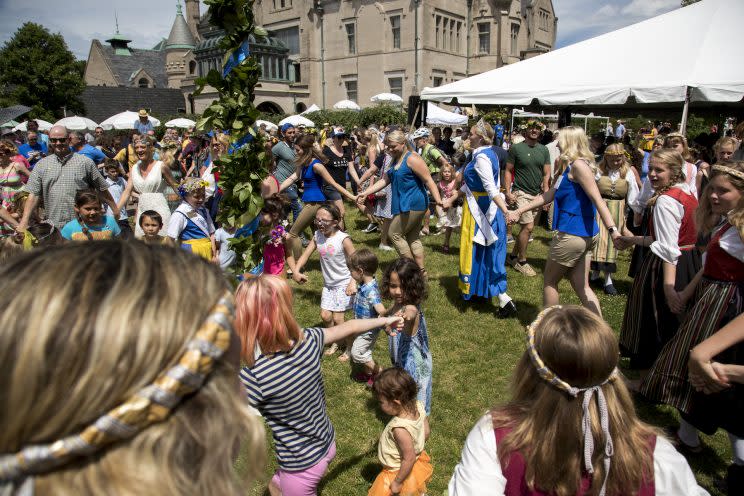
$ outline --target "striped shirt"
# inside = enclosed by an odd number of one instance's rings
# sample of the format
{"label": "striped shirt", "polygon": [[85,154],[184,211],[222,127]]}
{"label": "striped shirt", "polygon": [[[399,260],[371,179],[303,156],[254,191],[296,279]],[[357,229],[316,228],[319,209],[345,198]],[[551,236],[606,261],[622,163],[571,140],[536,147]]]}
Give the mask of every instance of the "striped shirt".
{"label": "striped shirt", "polygon": [[310,468],[320,461],[333,443],[335,433],[326,410],[325,394],[320,362],[322,355],[324,340],[323,328],[310,328],[303,330],[305,339],[301,341],[289,352],[280,352],[267,356],[260,354],[251,368],[243,367],[240,373],[240,379],[247,391],[249,403],[260,411],[272,431],[278,463],[281,469],[287,471],[300,471]]}

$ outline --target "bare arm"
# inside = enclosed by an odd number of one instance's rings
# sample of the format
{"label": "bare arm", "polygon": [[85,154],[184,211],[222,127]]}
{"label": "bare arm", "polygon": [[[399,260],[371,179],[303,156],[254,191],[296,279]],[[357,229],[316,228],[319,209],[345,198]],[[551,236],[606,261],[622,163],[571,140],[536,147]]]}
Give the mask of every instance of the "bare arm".
{"label": "bare arm", "polygon": [[30,176],[30,172],[23,163],[19,162],[13,162],[14,166],[17,171],[22,175],[28,177]]}
{"label": "bare arm", "polygon": [[[349,260],[350,256],[355,252],[355,249],[352,241],[350,237],[346,237],[342,242],[342,246],[347,260]],[[357,290],[357,285],[356,281],[351,277],[346,290],[346,294],[350,296],[356,294]]]}
{"label": "bare arm", "polygon": [[369,163],[371,164],[368,168],[364,173],[359,179],[359,184],[361,184],[374,175],[379,169],[378,167],[371,162]]}
{"label": "bare arm", "polygon": [[347,170],[349,175],[354,183],[356,184],[360,184],[360,179],[358,174],[356,170],[355,164],[351,161],[349,161],[347,166]]}
{"label": "bare arm", "polygon": [[674,313],[678,314],[682,312],[684,308],[684,304],[675,288],[676,274],[676,266],[667,262],[663,262],[663,287],[667,303],[670,308]]}
{"label": "bare arm", "polygon": [[722,375],[721,364],[717,364],[712,361],[714,357],[734,345],[744,340],[744,314],[742,314],[704,341],[696,346],[691,350],[688,365],[690,382],[696,390],[704,392],[708,394],[720,391],[730,386],[730,382],[744,382],[740,368],[727,370]]}
{"label": "bare arm", "polygon": [[437,205],[442,206],[442,201],[437,186],[433,179],[429,170],[424,161],[420,156],[411,154],[409,155],[407,163],[409,168],[422,180],[431,194],[432,197]]}
{"label": "bare arm", "polygon": [[133,181],[130,175],[127,184],[121,195],[118,206],[120,210],[125,208],[133,189]]}
{"label": "bare arm", "polygon": [[120,212],[120,208],[114,200],[111,194],[108,190],[104,190],[106,191],[101,192],[103,202],[107,204],[111,208],[114,218],[118,219]]}
{"label": "bare arm", "polygon": [[281,192],[295,183],[298,179],[298,175],[297,171],[295,171],[283,181],[279,187],[279,192]]}
{"label": "bare arm", "polygon": [[[290,265],[290,269],[293,270],[293,278],[295,278],[295,281],[299,282],[295,276],[295,275],[300,276],[300,271],[304,266],[307,262],[309,258],[316,248],[316,243],[314,238],[310,240],[308,245],[297,261],[294,268],[291,263],[294,262],[293,256],[288,257],[288,265]],[[305,280],[307,279],[305,276]]]}
{"label": "bare arm", "polygon": [[550,186],[550,173],[551,167],[550,163],[545,163],[543,166],[543,170],[542,191],[544,192],[548,191],[548,190]]}
{"label": "bare arm", "polygon": [[7,224],[15,228],[18,226],[18,221],[8,212],[6,208],[2,207],[0,207],[0,219]]}
{"label": "bare arm", "polygon": [[325,343],[331,343],[341,341],[347,337],[359,334],[377,328],[384,327],[401,328],[403,321],[402,317],[397,316],[390,317],[381,317],[370,319],[355,319],[347,321],[337,326],[324,329],[324,339]]}
{"label": "bare arm", "polygon": [[393,428],[393,433],[401,458],[401,464],[397,474],[390,485],[390,489],[393,494],[398,494],[404,482],[409,476],[416,461],[416,456],[414,448],[413,439],[410,433],[405,428],[399,427]]}
{"label": "bare arm", "polygon": [[[594,204],[604,225],[608,228],[616,227],[614,221],[605,201],[603,200],[596,184],[595,178],[593,176],[591,170],[586,162],[582,160],[576,160],[571,167],[571,174],[575,182],[579,183],[584,191]],[[616,229],[612,235],[613,239],[621,235]]]}
{"label": "bare arm", "polygon": [[337,183],[331,176],[323,165],[319,163],[313,164],[313,171],[321,177],[325,183],[330,185],[340,193],[348,199],[353,201],[356,197],[350,192],[345,188]]}
{"label": "bare arm", "polygon": [[32,213],[38,205],[39,197],[32,193],[30,193],[24,207],[24,211],[21,219],[16,228],[16,230],[19,234],[23,234],[27,229],[29,220]]}
{"label": "bare arm", "polygon": [[390,184],[390,178],[386,173],[381,180],[377,181],[368,188],[363,192],[358,195],[358,198],[363,198],[369,195],[376,193],[380,191]]}
{"label": "bare arm", "polygon": [[171,173],[170,169],[167,165],[163,164],[161,167],[161,172],[164,179],[169,186],[177,193],[179,185],[175,180]]}

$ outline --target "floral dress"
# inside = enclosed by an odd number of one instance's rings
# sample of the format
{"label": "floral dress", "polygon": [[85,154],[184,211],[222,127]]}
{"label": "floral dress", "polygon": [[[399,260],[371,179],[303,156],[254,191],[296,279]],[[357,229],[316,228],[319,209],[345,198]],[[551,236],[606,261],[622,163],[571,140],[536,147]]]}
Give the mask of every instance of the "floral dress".
{"label": "floral dress", "polygon": [[425,318],[420,308],[418,308],[419,324],[415,334],[409,336],[406,332],[399,332],[394,336],[389,336],[389,348],[392,365],[400,367],[407,371],[414,379],[418,388],[417,399],[424,404],[427,415],[431,412],[432,378],[432,356],[430,351],[427,327]]}

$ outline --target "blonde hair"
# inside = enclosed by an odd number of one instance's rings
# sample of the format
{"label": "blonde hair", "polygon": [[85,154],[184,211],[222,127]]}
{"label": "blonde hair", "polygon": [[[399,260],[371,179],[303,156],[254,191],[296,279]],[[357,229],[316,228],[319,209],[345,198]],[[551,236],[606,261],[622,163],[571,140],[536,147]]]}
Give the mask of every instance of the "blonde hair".
{"label": "blonde hair", "polygon": [[678,144],[682,145],[683,149],[681,153],[685,161],[689,161],[691,157],[686,137],[680,133],[670,133],[665,137],[664,142],[664,148],[675,148]]}
{"label": "blonde hair", "polygon": [[481,139],[481,146],[485,145],[488,146],[492,145],[494,136],[494,131],[492,126],[484,120],[480,119],[471,129],[475,129],[474,134],[478,135]]}
{"label": "blonde hair", "polygon": [[558,144],[561,150],[558,160],[559,167],[556,168],[555,177],[557,177],[563,173],[566,167],[578,159],[582,159],[586,161],[594,174],[596,167],[593,154],[589,146],[589,142],[583,128],[576,126],[569,126],[561,128],[558,140]]}
{"label": "blonde hair", "polygon": [[414,151],[406,135],[403,131],[399,130],[395,130],[386,134],[385,139],[387,141],[391,141],[399,144],[404,143],[409,151],[413,152]]}
{"label": "blonde hair", "polygon": [[[656,433],[654,429],[638,419],[631,396],[621,378],[612,379],[604,383],[617,367],[619,356],[618,342],[612,330],[601,318],[581,307],[566,306],[549,311],[535,329],[535,348],[547,367],[573,387],[584,388],[602,384],[601,388],[606,399],[609,428],[615,448],[607,481],[607,495],[634,494],[643,481],[653,478],[653,456],[649,442]],[[521,453],[526,463],[525,478],[529,488],[561,496],[572,496],[579,493],[585,460],[581,442],[584,437],[581,424],[583,396],[573,397],[541,378],[526,350],[518,363],[512,377],[512,398],[506,405],[493,409],[492,414],[494,427],[511,429],[497,446],[501,465],[506,466],[512,454]],[[603,464],[604,450],[595,448],[592,460],[594,472],[590,494],[597,496],[606,475]],[[600,417],[596,403],[590,403],[594,446],[604,446],[606,441],[599,421]]]}
{"label": "blonde hair", "polygon": [[[744,238],[744,179],[723,171],[717,170],[715,165],[711,168],[710,181],[719,176],[724,176],[728,182],[742,194],[739,202],[727,215],[727,220],[732,226],[738,230],[740,237]],[[720,221],[720,217],[712,212],[710,197],[712,190],[709,183],[700,196],[698,208],[696,211],[696,224],[702,233],[711,233]],[[725,162],[716,165],[722,165],[728,168],[744,173],[744,161],[737,161],[735,162]]]}
{"label": "blonde hair", "polygon": [[685,183],[684,169],[685,165],[685,159],[677,150],[670,148],[662,148],[652,152],[649,162],[656,160],[666,165],[670,172],[670,180],[668,184],[656,190],[651,198],[647,201],[647,206],[653,206],[658,198],[677,184]]}
{"label": "blonde hair", "polygon": [[[6,408],[0,409],[0,452],[12,454],[30,445],[48,443],[80,432],[103,413],[119,405],[178,361],[188,343],[227,286],[217,267],[179,250],[136,242],[107,241],[58,246],[37,250],[12,258],[0,271],[1,279],[16,290],[0,294],[1,315],[0,358],[4,371],[0,376],[0,394]],[[98,493],[126,495],[245,494],[246,486],[264,467],[264,428],[247,410],[240,392],[236,366],[222,359],[218,360],[204,385],[181,402],[164,421],[150,425],[130,439],[104,449],[92,456],[34,477],[37,494],[69,495]],[[246,473],[238,477],[232,465],[242,442],[247,449],[248,465]],[[185,276],[199,284],[184,284]]]}
{"label": "blonde hair", "polygon": [[718,154],[722,147],[729,145],[733,147],[733,151],[736,151],[737,143],[735,139],[729,136],[724,136],[717,140],[713,148],[714,152],[716,155],[716,160],[718,160]]}
{"label": "blonde hair", "polygon": [[608,158],[607,160],[608,155],[622,155],[623,161],[619,171],[621,178],[624,178],[631,166],[630,162],[627,157],[624,145],[620,143],[615,143],[608,146],[606,149],[602,159],[598,164],[598,168],[602,175],[608,175],[609,169]]}

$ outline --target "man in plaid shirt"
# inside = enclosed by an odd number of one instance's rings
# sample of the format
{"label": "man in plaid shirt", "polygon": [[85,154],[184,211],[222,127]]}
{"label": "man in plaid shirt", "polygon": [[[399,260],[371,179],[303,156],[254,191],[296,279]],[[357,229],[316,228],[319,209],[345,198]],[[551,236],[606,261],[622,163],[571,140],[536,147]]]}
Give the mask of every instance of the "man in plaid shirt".
{"label": "man in plaid shirt", "polygon": [[53,126],[49,133],[50,150],[54,153],[39,161],[35,166],[24,189],[29,195],[20,223],[16,229],[19,234],[23,234],[28,226],[29,219],[41,198],[45,209],[46,216],[56,227],[61,228],[75,217],[74,200],[77,190],[96,189],[103,192],[102,197],[105,203],[110,206],[116,219],[119,215],[119,209],[108,190],[109,186],[91,159],[82,155],[71,152],[67,130],[62,126]]}

